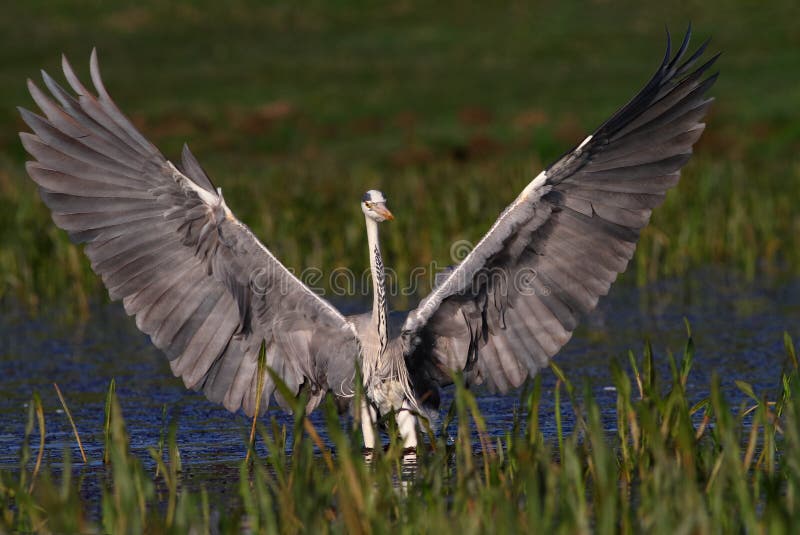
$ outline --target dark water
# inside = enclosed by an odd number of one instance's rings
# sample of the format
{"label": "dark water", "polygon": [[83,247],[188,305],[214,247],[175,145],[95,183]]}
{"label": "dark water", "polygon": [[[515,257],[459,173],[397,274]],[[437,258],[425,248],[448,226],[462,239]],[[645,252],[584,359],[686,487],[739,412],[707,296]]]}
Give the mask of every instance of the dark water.
{"label": "dark water", "polygon": [[[245,441],[250,423],[242,414],[233,415],[196,393],[186,391],[180,379],[173,378],[166,360],[141,334],[119,304],[95,306],[90,323],[78,328],[63,321],[55,311],[36,320],[9,306],[0,317],[0,469],[16,469],[27,413],[27,405],[34,391],[42,395],[47,424],[45,460],[57,470],[66,448],[78,459],[78,454],[67,419],[61,411],[52,383],[57,382],[64,393],[82,436],[91,467],[101,462],[104,398],[110,379],[115,379],[133,450],[146,464],[152,465],[146,448],[157,445],[164,423],[163,406],[168,420],[178,421],[178,442],[186,473],[212,486],[218,481],[218,492],[235,492],[236,466],[245,454]],[[734,385],[735,379],[750,382],[757,393],[776,393],[785,359],[782,334],[787,330],[796,340],[800,339],[800,280],[767,283],[747,282],[730,273],[706,271],[684,279],[660,282],[641,290],[625,284],[616,285],[556,359],[574,385],[588,383],[604,411],[607,429],[615,427],[615,392],[611,386],[610,364],[614,359],[626,365],[628,348],[640,356],[645,339],[652,340],[656,361],[665,377],[668,372],[667,351],[680,356],[686,341],[684,317],[691,322],[696,348],[694,369],[688,386],[691,396],[699,400],[707,395],[713,374],[719,374],[728,399],[737,404],[746,398]],[[493,435],[504,436],[519,405],[519,395],[497,396],[480,391],[479,402]],[[543,376],[543,407],[540,421],[546,436],[555,434],[552,394],[556,379],[549,369]],[[571,409],[564,408],[568,426]]]}

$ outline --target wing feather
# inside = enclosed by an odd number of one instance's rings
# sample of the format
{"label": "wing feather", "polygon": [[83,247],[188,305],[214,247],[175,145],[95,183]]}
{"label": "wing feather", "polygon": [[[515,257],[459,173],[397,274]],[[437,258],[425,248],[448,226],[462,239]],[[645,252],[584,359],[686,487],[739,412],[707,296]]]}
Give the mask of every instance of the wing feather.
{"label": "wing feather", "polygon": [[[568,152],[535,178],[505,211],[465,259],[442,279],[416,309],[409,312],[403,326],[410,365],[445,383],[450,379],[439,369],[467,369],[476,361],[480,372],[466,377],[501,391],[517,386],[544,366],[570,338],[581,317],[593,309],[631,259],[641,230],[648,223],[652,210],[663,201],[666,191],[677,184],[680,174],[704,128],[703,119],[713,99],[704,96],[717,79],[717,74],[707,74],[719,55],[695,67],[707,47],[707,41],[685,60],[691,33],[691,27],[673,56],[669,36],[662,64],[640,92],[577,147]],[[506,283],[486,282],[485,273],[502,273]],[[469,354],[462,354],[469,343]]]}
{"label": "wing feather", "polygon": [[[268,346],[267,362],[296,394],[302,384],[323,392],[328,389],[326,372],[333,357],[342,367],[341,353],[350,353],[352,370],[335,370],[338,383],[354,371],[359,350],[354,328],[337,310],[306,287],[279,262],[228,209],[223,198],[188,148],[184,147],[180,172],[127,119],[110,97],[100,75],[96,51],[91,52],[90,72],[95,94],[86,89],[64,56],[61,67],[74,96],[44,72],[43,81],[50,95],[29,80],[28,89],[43,115],[20,109],[21,116],[33,132],[19,134],[24,147],[35,159],[26,166],[53,218],[76,242],[83,242],[94,271],[99,274],[113,299],[121,299],[127,312],[136,316],[136,324],[170,359],[172,370],[190,387],[203,390],[207,396],[232,411],[242,408],[251,416],[255,408],[258,354],[262,341]],[[308,340],[312,329],[335,349],[311,348]],[[263,397],[267,401],[273,396],[275,385],[265,372]],[[252,285],[257,274],[260,286]]]}

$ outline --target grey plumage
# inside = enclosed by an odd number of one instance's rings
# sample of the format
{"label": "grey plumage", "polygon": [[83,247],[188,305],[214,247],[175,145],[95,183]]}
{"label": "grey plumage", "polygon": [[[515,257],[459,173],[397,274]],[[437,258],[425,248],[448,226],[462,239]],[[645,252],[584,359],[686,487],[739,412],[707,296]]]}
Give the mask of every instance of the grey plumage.
{"label": "grey plumage", "polygon": [[[113,299],[120,299],[137,324],[169,358],[173,372],[213,401],[252,416],[256,406],[259,347],[265,343],[267,364],[295,394],[306,388],[311,410],[329,390],[345,402],[352,394],[356,366],[360,366],[370,400],[381,410],[437,405],[438,387],[450,383],[452,370],[463,370],[468,380],[504,392],[536,374],[567,343],[581,316],[592,310],[633,255],[639,233],[670,187],[674,186],[705,125],[701,122],[712,100],[704,96],[717,76],[704,77],[717,55],[695,69],[706,43],[685,61],[690,31],[673,57],[669,45],[662,65],[642,90],[580,145],[566,153],[531,182],[461,263],[439,276],[433,292],[410,312],[388,312],[378,238],[378,223],[392,217],[382,193],[371,189],[361,201],[367,222],[375,297],[372,313],[346,317],[300,282],[234,217],[217,188],[185,145],[180,169],[167,160],[117,108],[102,83],[95,52],[90,58],[91,76],[96,95],[85,89],[65,58],[62,66],[72,94],[43,72],[48,95],[29,80],[29,91],[44,116],[19,110],[33,133],[20,133],[23,145],[35,160],[26,165],[57,225],[80,243]],[[266,408],[276,388],[271,376],[264,372],[262,408]]]}
{"label": "grey plumage", "polygon": [[[102,85],[95,52],[91,58],[91,74],[98,98],[85,89],[64,58],[64,74],[77,97],[73,97],[46,74],[44,82],[58,102],[53,101],[29,81],[30,92],[46,117],[19,110],[34,134],[21,133],[22,144],[37,161],[26,164],[29,174],[40,187],[41,197],[53,213],[53,221],[78,242],[86,242],[85,252],[114,299],[121,299],[128,313],[136,316],[136,323],[169,358],[174,372],[191,388],[202,390],[208,397],[234,411],[241,407],[250,415],[256,407],[257,357],[262,340],[266,343],[268,363],[295,393],[308,387],[313,406],[328,389],[327,374],[329,353],[320,346],[330,343],[357,356],[358,344],[352,324],[334,308],[309,290],[272,256],[240,221],[235,219],[188,148],[183,149],[182,173],[143,138],[117,108]],[[275,389],[271,378],[265,372],[264,409]],[[349,367],[351,382],[344,387],[351,392],[353,364]]]}
{"label": "grey plumage", "polygon": [[[500,216],[490,231],[473,250],[408,316],[402,331],[413,351],[409,358],[414,368],[425,368],[440,386],[450,379],[445,369],[466,369],[469,382],[487,384],[490,388],[505,392],[536,373],[568,341],[580,317],[592,310],[633,255],[640,231],[648,222],[652,209],[662,202],[667,189],[677,184],[681,167],[687,162],[705,125],[701,121],[713,99],[704,96],[718,75],[702,78],[718,56],[691,70],[706,48],[707,42],[681,64],[692,32],[688,31],[678,51],[672,58],[669,41],[662,65],[643,89],[580,145],[571,150],[546,169]],[[530,279],[527,284],[514,284],[526,271]],[[499,274],[504,284],[494,284],[490,273]]]}

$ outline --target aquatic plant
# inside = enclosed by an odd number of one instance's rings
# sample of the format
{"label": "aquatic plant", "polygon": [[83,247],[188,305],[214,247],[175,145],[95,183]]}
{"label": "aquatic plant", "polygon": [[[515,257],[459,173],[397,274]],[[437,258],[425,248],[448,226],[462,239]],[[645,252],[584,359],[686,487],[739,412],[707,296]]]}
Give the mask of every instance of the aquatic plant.
{"label": "aquatic plant", "polygon": [[45,438],[45,422],[35,398],[30,407],[18,470],[0,470],[0,530],[51,532],[182,532],[347,533],[483,533],[557,532],[562,533],[789,532],[800,518],[800,375],[793,342],[785,336],[786,364],[775,392],[755,392],[745,381],[737,384],[751,401],[731,408],[715,379],[708,398],[692,403],[686,391],[693,364],[693,345],[690,332],[682,357],[670,360],[670,375],[659,377],[649,349],[638,359],[631,354],[627,371],[619,366],[613,371],[617,396],[615,429],[604,428],[600,408],[587,389],[579,390],[557,369],[556,399],[569,398],[576,424],[574,431],[547,438],[540,429],[541,418],[560,418],[566,407],[557,401],[554,414],[541,414],[541,381],[535,381],[521,395],[522,407],[504,438],[490,441],[473,393],[456,382],[454,401],[442,422],[443,432],[431,435],[412,461],[396,438],[366,458],[358,446],[360,430],[342,428],[333,402],[324,404],[326,444],[303,410],[304,403],[299,399],[289,430],[272,418],[256,424],[258,438],[266,447],[266,456],[253,455],[245,459],[248,442],[243,444],[238,497],[227,504],[214,495],[214,488],[191,489],[185,480],[173,426],[166,434],[164,448],[150,449],[156,464],[155,474],[130,452],[120,402],[113,390],[109,388],[107,457],[100,510],[93,514],[73,476],[72,453],[66,450],[60,469],[37,468],[29,444],[39,426],[40,444]]}

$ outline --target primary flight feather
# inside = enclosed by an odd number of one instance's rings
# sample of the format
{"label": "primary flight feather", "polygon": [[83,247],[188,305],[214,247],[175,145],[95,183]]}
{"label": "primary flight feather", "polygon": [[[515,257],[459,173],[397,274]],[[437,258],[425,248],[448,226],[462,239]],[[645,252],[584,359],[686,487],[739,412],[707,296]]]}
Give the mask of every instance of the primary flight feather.
{"label": "primary flight feather", "polygon": [[472,251],[458,264],[439,276],[434,290],[411,312],[389,311],[377,225],[393,218],[382,192],[370,189],[361,200],[367,231],[373,286],[373,311],[347,317],[297,279],[234,215],[186,146],[179,166],[169,161],[123,116],[103,85],[95,52],[91,54],[90,69],[94,93],[85,88],[65,58],[61,62],[71,93],[43,72],[47,94],[29,80],[28,87],[43,116],[19,109],[32,132],[19,134],[33,160],[26,167],[58,226],[79,242],[114,299],[121,299],[128,314],[136,316],[136,325],[168,356],[173,371],[187,385],[231,410],[253,415],[258,405],[265,410],[273,396],[286,408],[267,369],[259,379],[258,351],[264,343],[267,365],[296,395],[305,390],[312,410],[329,391],[346,404],[354,393],[357,368],[368,398],[360,406],[366,447],[376,444],[372,424],[378,415],[395,410],[405,446],[416,446],[415,413],[438,403],[438,388],[450,382],[453,371],[463,371],[468,383],[483,383],[503,393],[535,375],[567,343],[581,316],[592,310],[633,255],[639,233],[679,176],[705,126],[702,121],[713,99],[706,96],[717,75],[706,75],[717,55],[698,65],[707,43],[687,58],[690,30],[673,57],[669,41],[663,63],[642,90],[585,140],[535,177],[504,211]]}

